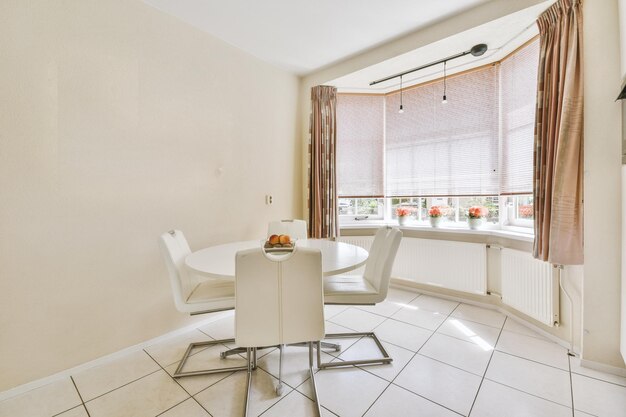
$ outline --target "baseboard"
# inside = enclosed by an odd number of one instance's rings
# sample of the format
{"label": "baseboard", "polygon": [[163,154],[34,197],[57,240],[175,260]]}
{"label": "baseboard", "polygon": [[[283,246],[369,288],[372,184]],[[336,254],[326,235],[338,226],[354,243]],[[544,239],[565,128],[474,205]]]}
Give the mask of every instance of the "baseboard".
{"label": "baseboard", "polygon": [[571,349],[578,356],[580,356],[580,349],[577,345],[572,347],[570,343],[544,330],[525,319],[498,305],[487,301],[489,296],[479,296],[475,294],[470,295],[474,297],[485,297],[485,302],[483,302],[461,296],[455,296],[425,289],[422,285],[400,278],[391,278],[391,286],[397,288],[415,292],[418,292],[457,302],[462,302],[480,307],[497,311],[518,322],[529,328],[535,332],[548,339],[569,350]]}
{"label": "baseboard", "polygon": [[121,350],[74,367],[43,378],[0,392],[0,401],[2,401],[41,387],[61,379],[66,378],[79,372],[99,366],[117,359],[127,354],[142,350],[147,347],[167,340],[185,333],[199,327],[232,315],[235,313],[231,310],[212,314],[211,317],[199,322],[173,331],[157,337],[126,348]]}
{"label": "baseboard", "polygon": [[622,377],[626,377],[626,368],[623,368],[605,364],[585,359],[581,359],[580,362],[583,367],[603,372],[608,373]]}

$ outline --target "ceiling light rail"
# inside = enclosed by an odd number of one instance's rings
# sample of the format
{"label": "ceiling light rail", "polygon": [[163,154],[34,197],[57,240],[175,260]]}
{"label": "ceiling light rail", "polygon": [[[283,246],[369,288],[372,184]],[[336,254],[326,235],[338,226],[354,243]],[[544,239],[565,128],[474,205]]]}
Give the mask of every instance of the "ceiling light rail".
{"label": "ceiling light rail", "polygon": [[373,81],[369,84],[371,86],[383,82],[396,78],[401,77],[410,73],[417,71],[439,64],[444,63],[447,61],[465,56],[470,54],[476,57],[483,55],[488,49],[488,46],[485,44],[477,44],[469,50],[429,63],[412,69],[377,80]]}

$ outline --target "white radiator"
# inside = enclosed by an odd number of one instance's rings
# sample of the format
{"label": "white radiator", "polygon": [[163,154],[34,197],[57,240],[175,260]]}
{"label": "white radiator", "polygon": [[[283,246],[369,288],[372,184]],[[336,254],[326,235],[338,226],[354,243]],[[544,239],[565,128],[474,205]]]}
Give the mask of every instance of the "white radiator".
{"label": "white radiator", "polygon": [[501,271],[502,301],[521,312],[546,324],[552,326],[559,321],[559,288],[558,279],[559,269],[553,268],[551,264],[534,259],[531,254],[511,249],[501,249]]}
{"label": "white radiator", "polygon": [[[486,260],[486,248],[484,244],[403,237],[395,261],[392,273],[392,277],[408,279],[415,282],[461,291],[479,294],[486,294],[486,286],[487,269]],[[353,236],[345,236],[338,239],[341,241],[357,245],[369,250],[373,237]]]}

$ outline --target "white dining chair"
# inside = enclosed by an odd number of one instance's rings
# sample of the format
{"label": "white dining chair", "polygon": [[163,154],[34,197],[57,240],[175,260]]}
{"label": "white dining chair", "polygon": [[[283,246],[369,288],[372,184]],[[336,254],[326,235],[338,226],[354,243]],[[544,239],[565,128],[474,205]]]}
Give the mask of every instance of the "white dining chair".
{"label": "white dining chair", "polygon": [[[392,267],[402,238],[402,233],[399,229],[384,227],[378,230],[370,249],[370,252],[363,275],[349,275],[345,274],[332,276],[325,279],[324,288],[325,304],[354,305],[373,305],[386,300]],[[388,354],[374,332],[355,332],[353,333],[344,333],[326,334],[325,339],[356,337],[369,337],[373,339],[382,354],[382,358],[351,360],[353,361],[339,361],[327,363],[322,363],[319,348],[317,357],[318,367],[322,369],[332,367],[353,365],[382,364],[389,363],[393,360]]]}
{"label": "white dining chair", "polygon": [[235,339],[237,346],[246,348],[246,354],[248,365],[248,375],[244,411],[244,417],[248,411],[252,369],[256,369],[256,351],[257,347],[279,346],[280,352],[278,385],[275,390],[278,395],[282,395],[282,359],[285,345],[300,342],[307,342],[309,350],[309,371],[319,416],[320,411],[313,369],[313,344],[322,339],[325,333],[323,283],[321,252],[317,249],[296,247],[292,253],[281,255],[266,254],[261,248],[239,251],[236,256],[236,269],[235,292],[236,296]]}
{"label": "white dining chair", "polygon": [[[234,309],[235,305],[234,282],[225,280],[202,280],[198,277],[188,272],[184,265],[185,257],[191,253],[189,246],[181,230],[172,230],[161,235],[159,241],[168,271],[175,306],[181,312],[193,315],[222,311]],[[246,370],[247,366],[230,367],[189,371],[183,371],[186,361],[193,350],[200,347],[233,343],[235,339],[224,339],[205,342],[194,342],[189,345],[173,375],[176,378],[186,376],[200,375],[241,370]]]}
{"label": "white dining chair", "polygon": [[268,236],[275,234],[279,235],[284,234],[289,236],[295,239],[302,240],[307,239],[308,235],[307,230],[307,225],[305,220],[293,219],[294,220],[289,220],[271,221],[268,225]]}

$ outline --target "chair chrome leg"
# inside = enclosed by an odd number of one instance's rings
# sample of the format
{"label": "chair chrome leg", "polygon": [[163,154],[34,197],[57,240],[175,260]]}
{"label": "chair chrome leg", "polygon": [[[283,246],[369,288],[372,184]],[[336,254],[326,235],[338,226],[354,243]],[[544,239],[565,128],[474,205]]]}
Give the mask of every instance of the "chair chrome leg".
{"label": "chair chrome leg", "polygon": [[[332,349],[338,353],[341,349],[341,345],[328,342],[321,342],[321,347],[324,348],[328,349]],[[307,347],[307,342],[301,342],[297,343],[294,343],[287,345],[290,346]]]}
{"label": "chair chrome leg", "polygon": [[246,348],[247,370],[247,378],[245,395],[244,400],[243,417],[247,417],[249,409],[249,398],[251,386],[252,367],[251,348]]}
{"label": "chair chrome leg", "polygon": [[231,349],[221,352],[220,353],[220,358],[224,359],[229,356],[241,353],[245,353],[246,352],[246,348],[242,348],[239,347]]}
{"label": "chair chrome leg", "polygon": [[[231,349],[221,352],[220,355],[221,358],[224,359],[229,356],[241,353],[245,353],[246,352],[246,348],[241,347],[238,347]],[[265,349],[274,348],[278,346],[264,346],[262,347],[258,347],[254,349]]]}
{"label": "chair chrome leg", "polygon": [[[317,415],[319,417],[321,417],[321,408],[319,399],[318,392],[315,380],[315,375],[313,369],[313,342],[308,342],[309,354],[309,369],[311,382],[313,390],[314,399],[316,407]],[[318,356],[319,358],[319,351],[320,343],[318,340],[317,344]]]}
{"label": "chair chrome leg", "polygon": [[201,375],[235,371],[246,370],[247,366],[230,367],[183,372],[182,370],[186,363],[193,349],[202,346],[210,346],[230,343],[234,343],[235,339],[223,339],[217,340],[202,342],[191,343],[188,347],[173,375],[174,378],[189,376]]}
{"label": "chair chrome leg", "polygon": [[281,396],[283,392],[282,375],[282,369],[283,355],[285,347],[286,346],[282,344],[278,346],[279,352],[279,371],[278,384],[276,388],[276,395]]}
{"label": "chair chrome leg", "polygon": [[325,338],[330,339],[334,338],[365,337],[371,337],[375,342],[379,350],[383,356],[382,358],[366,359],[347,361],[340,361],[321,363],[321,355],[319,351],[320,342],[318,342],[318,347],[317,364],[319,369],[356,365],[383,364],[391,363],[393,360],[386,351],[374,332],[357,332],[355,333],[343,333],[329,334],[325,335]]}

